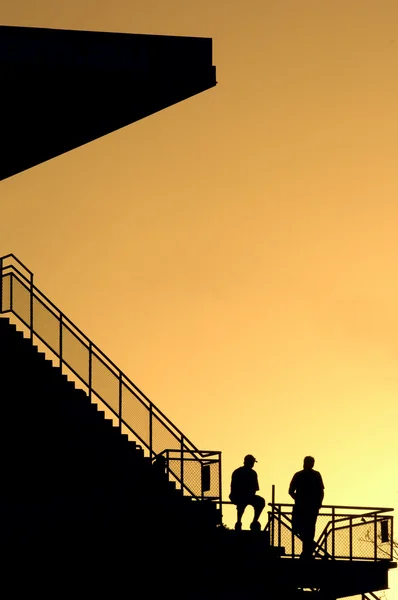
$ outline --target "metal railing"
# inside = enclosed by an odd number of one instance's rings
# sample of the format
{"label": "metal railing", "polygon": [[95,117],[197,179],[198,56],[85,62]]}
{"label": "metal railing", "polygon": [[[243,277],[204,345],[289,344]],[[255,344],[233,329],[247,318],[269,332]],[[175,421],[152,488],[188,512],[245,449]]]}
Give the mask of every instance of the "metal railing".
{"label": "metal railing", "polygon": [[189,491],[190,495],[198,499],[210,499],[216,501],[218,507],[219,501],[218,488],[215,488],[214,482],[221,482],[221,453],[218,451],[203,451],[166,449],[157,455],[156,460],[158,464],[163,462],[165,472],[170,480],[175,480],[176,473],[181,480],[187,479],[189,482]]}
{"label": "metal railing", "polygon": [[[393,561],[394,554],[393,535],[393,517],[390,513],[395,509],[391,508],[323,505],[319,512],[316,528],[314,556],[325,559],[340,560],[378,561],[383,560]],[[300,556],[302,549],[302,543],[300,539],[294,532],[292,526],[292,516],[293,504],[275,502],[273,489],[273,498],[270,504],[269,519],[267,527],[270,532],[270,543],[274,546],[285,547],[284,555],[293,558]]]}
{"label": "metal railing", "polygon": [[31,341],[39,341],[58,363],[61,370],[67,371],[84,389],[92,401],[102,403],[116,420],[121,431],[129,433],[138,441],[153,460],[159,455],[163,455],[167,463],[167,471],[183,494],[198,499],[221,501],[221,452],[200,451],[109,358],[35,286],[33,273],[12,253],[0,258],[0,314],[11,314],[17,318],[16,326],[26,327]]}

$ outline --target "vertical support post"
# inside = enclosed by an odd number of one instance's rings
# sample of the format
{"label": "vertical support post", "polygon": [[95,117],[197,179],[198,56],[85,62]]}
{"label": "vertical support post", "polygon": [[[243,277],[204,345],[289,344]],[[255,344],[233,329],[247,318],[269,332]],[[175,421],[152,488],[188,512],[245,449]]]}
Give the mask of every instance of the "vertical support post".
{"label": "vertical support post", "polygon": [[119,425],[120,433],[122,433],[122,373],[123,372],[119,371]]}
{"label": "vertical support post", "polygon": [[[180,442],[181,446],[180,453],[180,473],[181,479],[182,489],[184,492],[184,437],[182,434]],[[200,462],[202,465],[201,461]]]}
{"label": "vertical support post", "polygon": [[219,462],[218,475],[219,481],[218,488],[219,488],[218,492],[220,505],[221,519],[222,521],[222,477],[221,458],[221,452],[218,453]]}
{"label": "vertical support post", "polygon": [[353,540],[352,538],[353,534],[352,527],[352,516],[350,516],[349,519],[349,558],[351,562],[353,557],[352,554],[352,553],[353,547],[352,549],[353,544]]}
{"label": "vertical support post", "polygon": [[153,407],[152,403],[150,403],[149,408],[149,444],[150,456],[152,459],[153,449]]}
{"label": "vertical support post", "polygon": [[333,505],[332,510],[332,557],[334,560],[335,556],[335,508]]}
{"label": "vertical support post", "polygon": [[295,556],[295,537],[294,532],[292,527],[291,535],[292,553],[292,557],[294,560]]}
{"label": "vertical support post", "polygon": [[377,558],[377,515],[375,511],[374,516],[374,559],[376,562]]}
{"label": "vertical support post", "polygon": [[328,552],[328,538],[327,531],[326,529],[326,534],[324,538],[325,542],[325,557],[327,556]]}
{"label": "vertical support post", "polygon": [[282,513],[282,509],[280,505],[279,504],[278,511],[279,514],[278,519],[278,547],[282,546],[281,545],[281,527]]}
{"label": "vertical support post", "polygon": [[34,294],[34,290],[33,273],[31,273],[30,282],[30,339],[33,340],[33,331],[34,327],[33,318],[34,317],[33,313],[33,309],[34,303],[33,305]]}
{"label": "vertical support post", "polygon": [[394,550],[394,545],[393,538],[394,534],[393,527],[393,518],[391,517],[389,518],[391,530],[390,533],[390,558],[391,562],[393,560]]}
{"label": "vertical support post", "polygon": [[61,312],[59,322],[59,366],[62,372],[63,352],[63,315]]}
{"label": "vertical support post", "polygon": [[3,258],[0,258],[0,313],[3,313]]}
{"label": "vertical support post", "polygon": [[92,400],[92,343],[93,342],[89,341],[89,355],[88,376],[88,381],[89,394],[90,403]]}
{"label": "vertical support post", "polygon": [[273,483],[272,487],[271,502],[272,502],[271,523],[271,537],[272,541],[271,543],[273,547],[274,545],[274,537],[275,533],[274,529],[275,525],[275,486]]}

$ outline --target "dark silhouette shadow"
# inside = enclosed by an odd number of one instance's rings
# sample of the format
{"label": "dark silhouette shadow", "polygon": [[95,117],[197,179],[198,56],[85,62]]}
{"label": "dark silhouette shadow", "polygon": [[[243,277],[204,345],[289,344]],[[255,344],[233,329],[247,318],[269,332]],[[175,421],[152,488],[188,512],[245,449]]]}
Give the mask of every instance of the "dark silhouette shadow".
{"label": "dark silhouette shadow", "polygon": [[[267,541],[267,531],[257,535],[236,534],[225,527],[221,527],[217,505],[209,500],[191,501],[170,483],[163,454],[152,461],[138,444],[128,440],[113,425],[83,391],[76,388],[50,360],[46,357],[5,318],[0,318],[0,362],[3,428],[0,445],[4,459],[2,465],[2,493],[0,497],[2,569],[0,590],[17,589],[20,597],[40,596],[52,598],[62,582],[62,591],[72,596],[111,596],[119,599],[128,590],[133,594],[142,589],[148,598],[170,597],[176,600],[256,600],[263,598],[283,600],[303,600],[302,587],[313,586],[315,600],[332,600],[388,587],[388,571],[394,564],[383,560],[287,560],[282,543],[275,546]],[[233,480],[238,482],[237,490],[249,492],[245,497],[232,495],[242,515],[246,505],[252,505],[258,518],[266,502],[256,494],[258,487],[257,474],[253,471],[254,457],[248,456],[244,465],[234,472]]]}
{"label": "dark silhouette shadow", "polygon": [[[134,34],[8,26],[0,26],[0,68],[2,80],[2,93],[0,118],[2,153],[0,164],[0,181],[119,129],[211,88],[216,85],[216,73],[212,61],[212,39],[182,36]],[[109,98],[103,91],[109,88],[114,92]],[[94,104],[99,111],[91,110]],[[131,94],[132,85],[135,91]]]}
{"label": "dark silhouette shadow", "polygon": [[254,508],[254,517],[250,527],[253,530],[260,530],[259,518],[265,506],[265,499],[255,493],[259,490],[258,478],[257,474],[253,467],[256,460],[253,455],[246,455],[244,459],[244,464],[232,473],[231,484],[231,492],[229,496],[232,503],[236,505],[237,509],[237,521],[234,529],[241,531],[242,525],[242,516],[248,504]]}
{"label": "dark silhouette shadow", "polygon": [[310,456],[305,456],[303,464],[303,470],[295,473],[291,481],[289,488],[289,494],[295,501],[292,514],[292,527],[294,532],[302,541],[303,545],[302,558],[311,558],[314,550],[315,545],[314,541],[316,521],[321,507],[324,495],[324,486],[321,474],[313,469],[315,459]]}

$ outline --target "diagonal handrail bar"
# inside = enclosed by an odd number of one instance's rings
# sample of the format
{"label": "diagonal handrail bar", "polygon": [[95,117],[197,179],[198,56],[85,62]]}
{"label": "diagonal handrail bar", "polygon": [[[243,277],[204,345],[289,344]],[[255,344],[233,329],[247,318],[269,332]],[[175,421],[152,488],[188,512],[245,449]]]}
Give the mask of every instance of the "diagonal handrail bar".
{"label": "diagonal handrail bar", "polygon": [[[125,373],[121,371],[113,361],[95,344],[33,283],[33,272],[29,269],[13,254],[8,254],[0,258],[0,313],[12,312],[22,324],[29,328],[31,338],[35,335],[59,360],[59,367],[66,366],[88,389],[90,399],[93,393],[118,419],[120,429],[124,426],[129,431],[145,446],[152,458],[158,454],[160,449],[156,447],[156,431],[160,426],[161,432],[158,436],[160,440],[162,434],[174,439],[178,447],[175,451],[194,453],[201,465],[206,461],[206,452],[198,449],[182,432],[144,393]],[[117,380],[119,389],[118,408],[113,407],[94,386],[92,380],[93,358]],[[127,392],[148,412],[148,434],[147,439],[136,430],[123,414],[123,391]],[[63,350],[63,335],[67,331],[88,353],[88,375],[87,381],[67,359]],[[34,300],[47,312],[55,318],[59,325],[59,347],[55,348],[50,342],[41,335],[34,321]],[[14,306],[14,279],[29,295],[29,319],[18,313]],[[203,494],[195,494],[185,479],[169,468],[170,472],[187,494],[198,499],[203,499]],[[221,501],[221,453],[217,453],[219,463],[217,488],[215,493],[205,498]],[[4,300],[4,283],[10,277],[10,292],[9,307],[5,307]],[[14,264],[6,264],[9,259],[27,271],[28,277]]]}
{"label": "diagonal handrail bar", "polygon": [[[150,404],[155,408],[157,412],[180,436],[184,435],[185,442],[190,445],[192,450],[199,451],[197,447],[185,436],[179,428],[175,426],[172,422],[146,395],[123,371],[122,373],[115,363],[95,344],[87,337],[81,329],[77,326],[65,315],[58,308],[49,298],[34,285],[33,290],[45,299],[48,304],[52,307],[54,316],[58,313],[62,318],[64,327],[68,323],[75,329],[87,343],[87,347],[90,345],[98,354],[103,356],[110,365],[116,370],[121,372],[125,381]],[[10,269],[14,269],[14,266],[8,266],[3,267],[3,270]],[[18,275],[23,277],[28,283],[28,279],[18,271]],[[77,372],[73,373],[83,381],[83,380]],[[3,259],[11,256],[14,257],[14,255],[10,254],[3,258]],[[29,323],[25,322],[23,323],[29,328]],[[17,261],[25,268],[26,268],[21,261]],[[42,342],[46,344],[44,339],[40,338]],[[36,331],[35,336],[39,337]],[[137,395],[136,399],[140,399]],[[68,368],[72,368],[69,365]]]}

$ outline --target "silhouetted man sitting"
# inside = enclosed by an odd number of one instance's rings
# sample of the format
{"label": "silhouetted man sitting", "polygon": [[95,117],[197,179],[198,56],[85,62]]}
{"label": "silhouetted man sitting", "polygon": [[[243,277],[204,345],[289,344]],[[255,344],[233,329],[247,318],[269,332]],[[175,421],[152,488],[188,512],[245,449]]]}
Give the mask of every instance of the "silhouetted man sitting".
{"label": "silhouetted man sitting", "polygon": [[301,538],[303,546],[301,558],[311,558],[315,545],[314,541],[316,521],[324,496],[324,486],[321,474],[313,469],[315,459],[309,455],[304,458],[303,469],[296,473],[293,477],[289,487],[289,494],[295,501],[292,516],[292,524],[293,532]]}
{"label": "silhouetted man sitting", "polygon": [[236,505],[237,509],[237,522],[235,526],[236,530],[240,531],[242,527],[242,518],[245,508],[249,505],[254,507],[254,516],[253,521],[249,528],[253,530],[261,530],[259,519],[261,513],[265,506],[265,499],[255,493],[259,490],[257,473],[252,469],[256,460],[251,454],[244,457],[244,465],[238,468],[232,473],[231,484],[231,492],[229,496],[232,503]]}

